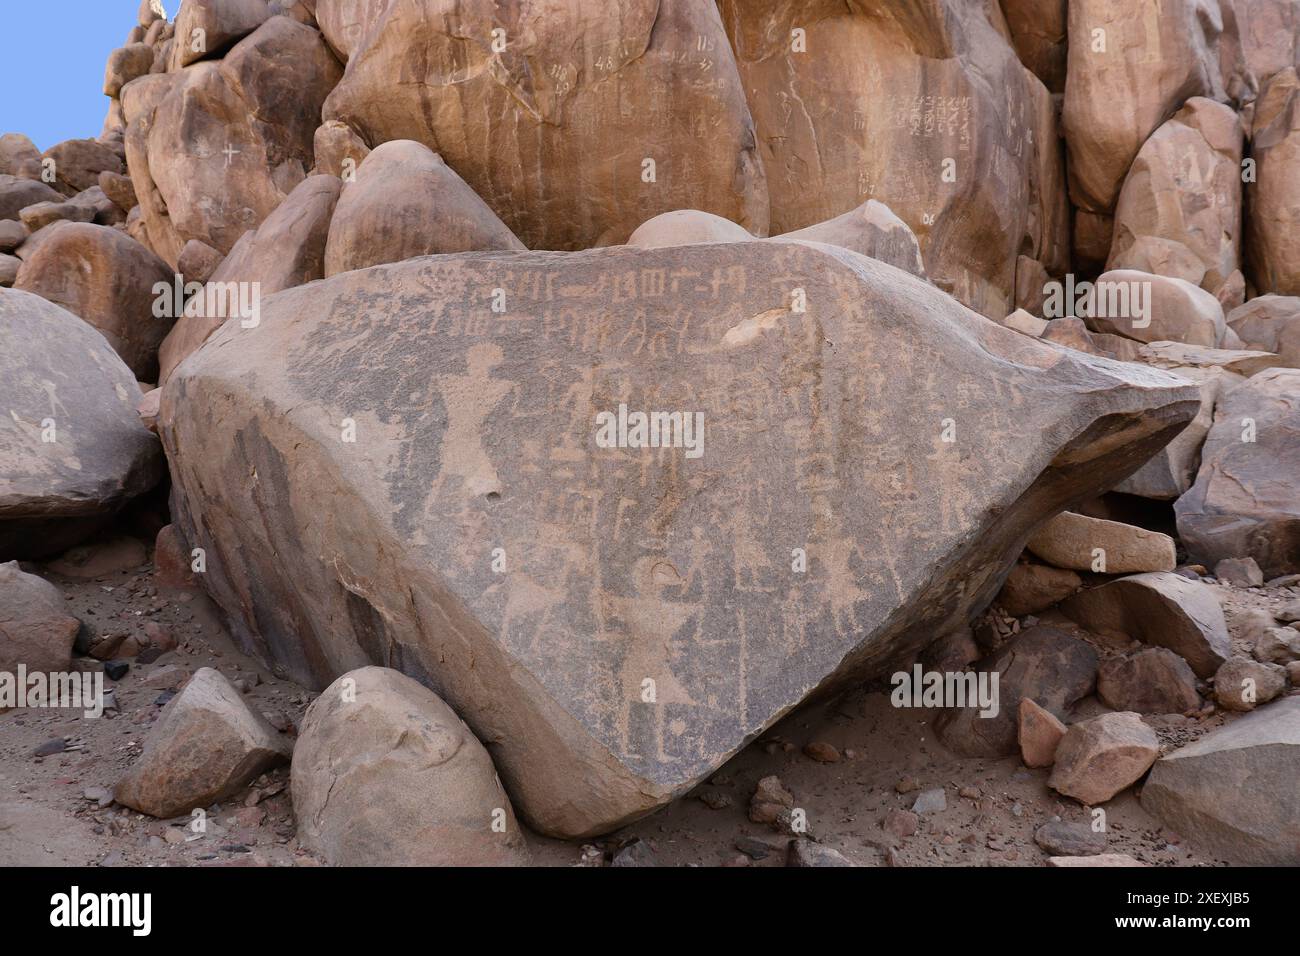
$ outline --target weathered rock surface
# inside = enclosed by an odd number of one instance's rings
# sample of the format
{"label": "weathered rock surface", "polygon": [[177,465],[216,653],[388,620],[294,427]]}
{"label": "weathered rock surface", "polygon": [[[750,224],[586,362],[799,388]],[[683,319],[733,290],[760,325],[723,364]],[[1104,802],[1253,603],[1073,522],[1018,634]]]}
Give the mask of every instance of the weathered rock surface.
{"label": "weathered rock surface", "polygon": [[1274,76],[1256,104],[1252,132],[1252,157],[1255,163],[1255,183],[1247,185],[1246,273],[1260,293],[1300,296],[1300,192],[1295,175],[1300,158],[1300,80],[1294,65]]}
{"label": "weathered rock surface", "polygon": [[95,210],[88,206],[70,201],[60,201],[58,202],[41,202],[23,208],[19,215],[21,222],[30,232],[35,232],[55,222],[63,221],[76,222],[91,222],[95,217]]}
{"label": "weathered rock surface", "polygon": [[32,180],[39,180],[42,173],[42,157],[40,152],[28,137],[19,133],[6,133],[0,136],[0,176],[10,176]]}
{"label": "weathered rock surface", "polygon": [[1141,778],[1159,757],[1159,743],[1155,732],[1143,722],[1137,713],[1115,711],[1072,725],[1059,744],[1048,786],[1087,805],[1093,806],[1106,802]]}
{"label": "weathered rock surface", "polygon": [[220,61],[204,61],[180,72],[145,77],[124,87],[122,101],[127,126],[126,153],[151,248],[174,266],[186,241],[196,238],[226,254],[245,231],[257,228],[313,168],[312,147],[321,104],[340,77],[341,69],[318,32],[287,17],[277,15],[235,45]]}
{"label": "weathered rock surface", "polygon": [[176,41],[172,51],[173,60],[172,69],[179,69],[203,59],[220,56],[234,43],[251,33],[272,16],[266,0],[183,0],[175,20]]}
{"label": "weathered rock surface", "polygon": [[[1117,269],[1103,273],[1098,279],[1088,304],[1089,313],[1084,320],[1093,331],[1123,336],[1142,342],[1172,341],[1215,348],[1223,341],[1226,325],[1222,307],[1214,295],[1187,281],[1125,269]],[[1140,315],[1136,303],[1140,301],[1143,307]]]}
{"label": "weathered rock surface", "polygon": [[[165,386],[160,427],[174,467],[176,518],[189,542],[210,554],[205,584],[230,615],[236,635],[303,683],[318,687],[372,660],[429,681],[487,741],[518,809],[542,831],[574,835],[604,831],[689,789],[756,733],[816,689],[828,693],[963,624],[992,598],[1036,523],[1117,480],[1183,427],[1197,407],[1196,390],[1157,370],[1113,363],[1037,342],[987,322],[900,270],[834,247],[759,241],[694,247],[440,256],[350,273],[270,297],[256,330],[228,322]],[[623,405],[703,414],[702,445],[654,449],[599,447],[594,415]],[[811,574],[790,576],[789,549],[768,555],[759,543],[776,529],[808,551]],[[940,439],[944,415],[968,424],[950,451]],[[496,317],[487,306],[499,287],[508,310]],[[805,290],[806,312],[791,310],[793,287]],[[492,548],[501,548],[509,572],[494,574]],[[643,703],[644,681],[653,680],[658,705]],[[791,600],[803,609],[794,620],[779,611]],[[873,396],[908,393],[906,404]]]}
{"label": "weathered rock surface", "polygon": [[1051,766],[1054,761],[1056,750],[1067,729],[1064,723],[1052,713],[1039,705],[1031,698],[1022,696],[1018,709],[1017,738],[1023,762],[1029,767],[1037,768]]}
{"label": "weathered rock surface", "polygon": [[1222,582],[1241,588],[1258,587],[1264,585],[1264,577],[1262,571],[1252,557],[1239,558],[1231,557],[1223,559],[1216,563],[1213,569],[1214,576]]}
{"label": "weathered rock surface", "polygon": [[270,726],[260,714],[251,710],[228,680],[215,669],[204,667],[195,672],[188,682],[166,706],[145,739],[143,751],[114,788],[115,801],[153,817],[168,818],[227,799],[271,767],[286,762],[294,749],[289,741]]}
{"label": "weathered rock surface", "polygon": [[[1198,382],[1202,404],[1191,424],[1132,475],[1115,486],[1115,491],[1158,500],[1176,500],[1193,485],[1200,465],[1202,445],[1213,423],[1215,407],[1225,391],[1240,383],[1241,377],[1218,367],[1203,368],[1176,366],[1172,369],[1181,376]],[[1150,362],[1160,368],[1160,362]]]}
{"label": "weathered rock surface", "polygon": [[1139,345],[1134,359],[1156,367],[1175,371],[1185,377],[1193,377],[1187,373],[1198,370],[1219,370],[1233,374],[1232,385],[1238,384],[1242,378],[1249,377],[1265,369],[1282,365],[1273,353],[1235,347],[1213,348],[1179,342],[1152,342]]}
{"label": "weathered rock surface", "polygon": [[1148,237],[1174,241],[1193,253],[1203,276],[1190,280],[1214,294],[1239,267],[1242,213],[1242,130],[1238,115],[1231,107],[1195,96],[1145,141],[1123,183],[1115,210],[1115,231],[1107,268],[1117,268],[1116,262],[1139,238]]}
{"label": "weathered rock surface", "polygon": [[66,197],[61,193],[44,183],[37,180],[0,173],[0,220],[18,220],[23,209],[43,202],[62,203]]}
{"label": "weathered rock surface", "polygon": [[1031,535],[1027,543],[1028,549],[1041,559],[1059,568],[1115,574],[1136,573],[1154,571],[1172,571],[1176,565],[1175,542],[1167,535],[1126,524],[1070,512],[1062,512],[1045,523]]}
{"label": "weathered rock surface", "polygon": [[1252,650],[1256,660],[1267,663],[1288,664],[1300,659],[1300,630],[1288,627],[1268,627],[1258,638]]}
{"label": "weathered rock surface", "polygon": [[53,160],[56,179],[55,187],[65,195],[71,197],[97,184],[101,171],[125,173],[125,165],[118,150],[94,139],[74,139],[57,144],[43,153],[43,158]]}
{"label": "weathered rock surface", "polygon": [[822,242],[839,246],[895,266],[924,279],[926,272],[917,238],[910,228],[884,204],[872,199],[852,210],[830,220],[780,235],[777,239]]}
{"label": "weathered rock surface", "polygon": [[1236,865],[1300,865],[1300,697],[1290,697],[1219,728],[1157,761],[1142,791],[1142,807],[1198,847]]}
{"label": "weathered rock surface", "polygon": [[260,320],[260,302],[263,297],[323,277],[330,224],[343,183],[333,176],[317,175],[306,178],[255,232],[246,233],[212,274],[202,294],[191,299],[159,349],[159,383],[165,383],[176,367],[230,317],[240,315],[244,305],[257,305],[258,316],[239,318],[250,323]]}
{"label": "weathered rock surface", "polygon": [[448,5],[441,0],[412,0],[383,8],[361,6],[353,15],[372,25],[342,42],[353,47],[344,77],[326,103],[322,119],[343,121],[369,143],[414,139],[439,153],[529,249],[571,249],[624,242],[636,226],[662,211],[697,209],[731,219],[758,237],[768,235],[768,197],[753,127],[734,59],[715,6],[695,0],[581,0],[561,5],[528,2],[501,20],[491,4]]}
{"label": "weathered rock surface", "polygon": [[[964,303],[992,318],[1008,314],[1014,296],[1016,264],[1025,237],[1037,231],[1028,256],[1040,259],[1041,232],[1030,220],[1035,190],[1048,205],[1063,196],[1064,182],[1040,183],[1039,150],[1059,151],[1056,132],[1040,130],[1040,107],[1051,103],[1039,80],[1023,66],[982,5],[932,0],[906,8],[888,4],[773,4],[763,0],[723,0],[719,4],[757,127],[759,149],[770,189],[772,233],[786,233],[831,220],[874,198],[886,204],[918,236],[929,277]],[[795,46],[796,29],[805,46]]]}
{"label": "weathered rock surface", "polygon": [[1249,349],[1274,353],[1276,357],[1273,366],[1300,367],[1300,296],[1263,295],[1250,300],[1232,311],[1227,318],[1228,325],[1242,340]]}
{"label": "weathered rock surface", "polygon": [[945,745],[959,754],[974,756],[1006,756],[1017,752],[1021,699],[1030,699],[1058,718],[1063,717],[1072,705],[1095,688],[1098,659],[1096,653],[1090,646],[1058,629],[1045,626],[1035,626],[1023,631],[988,657],[972,665],[973,672],[998,672],[998,713],[984,716],[978,704],[943,710],[934,721],[935,730]]}
{"label": "weathered rock surface", "polygon": [[424,255],[496,250],[523,250],[523,245],[496,215],[442,159],[425,146],[405,139],[384,143],[371,152],[357,170],[355,182],[348,183],[339,199],[330,226],[325,255],[325,276]]}
{"label": "weathered rock surface", "polygon": [[350,127],[337,121],[328,121],[317,128],[313,140],[315,168],[316,173],[345,177],[354,180],[356,172],[371,150]]}
{"label": "weathered rock surface", "polygon": [[217,250],[198,240],[191,240],[186,243],[178,257],[177,268],[187,283],[192,282],[206,283],[216,271],[225,257]]}
{"label": "weathered rock surface", "polygon": [[996,600],[997,604],[1010,614],[1017,616],[1038,613],[1066,598],[1081,586],[1081,578],[1073,571],[1019,560],[1013,567]]}
{"label": "weathered rock surface", "polygon": [[135,378],[98,332],[69,312],[37,296],[14,290],[1,290],[0,295],[0,394],[5,396],[4,414],[0,416],[0,561],[15,558],[33,559],[62,551],[96,529],[131,498],[152,488],[162,473],[158,440],[142,427],[134,408],[141,395]]}
{"label": "weathered rock surface", "polygon": [[1062,821],[1049,821],[1035,831],[1034,839],[1038,846],[1050,854],[1064,856],[1090,856],[1104,853],[1108,845],[1108,840],[1105,832],[1095,831],[1087,823],[1074,823]]}
{"label": "weathered rock surface", "polygon": [[528,862],[527,846],[488,752],[447,704],[420,683],[396,671],[378,667],[365,667],[341,676],[314,701],[304,718],[294,753],[291,787],[300,844],[334,866],[468,866],[515,865]]}
{"label": "weathered rock surface", "polygon": [[1018,57],[1042,82],[1051,93],[1064,93],[1066,72],[1068,0],[1001,0],[1001,5]]}
{"label": "weathered rock surface", "polygon": [[635,247],[650,249],[706,243],[746,241],[755,238],[747,230],[731,221],[715,215],[697,210],[676,210],[655,216],[636,228],[625,244]]}
{"label": "weathered rock surface", "polygon": [[19,664],[24,665],[29,672],[64,672],[69,669],[73,645],[81,625],[79,620],[68,612],[68,603],[58,588],[42,578],[22,571],[16,561],[0,563],[0,671],[15,675]]}
{"label": "weathered rock surface", "polygon": [[24,243],[31,233],[19,220],[3,219],[0,223],[0,253],[12,253],[16,248]]}
{"label": "weathered rock surface", "polygon": [[1223,22],[1217,3],[1212,0],[1171,0],[1159,9],[1122,0],[1070,0],[1068,14],[1068,59],[1062,122],[1069,151],[1070,194],[1076,205],[1098,214],[1111,211],[1124,178],[1145,140],[1188,99],[1198,96],[1224,100],[1218,51]]}
{"label": "weathered rock surface", "polygon": [[1279,368],[1261,372],[1225,394],[1216,408],[1215,421],[1202,448],[1200,469],[1193,487],[1175,503],[1179,534],[1192,559],[1211,567],[1224,557],[1252,556],[1268,578],[1300,570],[1300,370]]}
{"label": "weathered rock surface", "polygon": [[394,0],[316,0],[316,17],[320,28],[331,48],[338,56],[341,61],[346,62],[371,28],[379,23],[385,10]]}
{"label": "weathered rock surface", "polygon": [[172,285],[174,272],[150,250],[116,229],[87,223],[71,223],[60,227],[24,261],[14,288],[36,294],[67,309],[99,331],[140,381],[153,381],[157,371],[157,350],[173,324],[173,317],[155,315],[156,284]]}
{"label": "weathered rock surface", "polygon": [[1209,678],[1232,652],[1225,619],[1221,606],[1208,586],[1173,573],[1159,572],[1122,578],[1076,594],[1061,604],[1061,610],[1083,628],[1100,635],[1131,638],[1147,644],[1167,648],[1186,660],[1198,677]]}
{"label": "weathered rock surface", "polygon": [[1103,662],[1098,669],[1097,692],[1100,699],[1110,708],[1120,711],[1132,711],[1143,714],[1181,714],[1198,710],[1202,703],[1196,688],[1196,676],[1186,662],[1174,652],[1162,647],[1149,647],[1124,657],[1116,657]]}
{"label": "weathered rock surface", "polygon": [[103,91],[106,96],[117,97],[125,84],[150,72],[154,58],[154,50],[150,45],[140,42],[129,44],[112,52],[106,62]]}
{"label": "weathered rock surface", "polygon": [[1105,267],[1112,270],[1132,270],[1176,278],[1198,286],[1202,283],[1206,275],[1206,265],[1188,246],[1181,242],[1151,235],[1141,235],[1136,237],[1120,251],[1115,251],[1112,245]]}
{"label": "weathered rock surface", "polygon": [[1234,657],[1223,663],[1214,676],[1214,686],[1215,698],[1221,706],[1228,710],[1245,712],[1274,699],[1287,687],[1286,669],[1275,664],[1257,661],[1242,657]]}

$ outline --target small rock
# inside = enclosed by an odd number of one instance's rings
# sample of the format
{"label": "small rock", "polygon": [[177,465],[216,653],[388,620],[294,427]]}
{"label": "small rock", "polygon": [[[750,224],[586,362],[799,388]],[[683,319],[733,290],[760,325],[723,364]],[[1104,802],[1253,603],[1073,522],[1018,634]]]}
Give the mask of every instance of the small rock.
{"label": "small rock", "polygon": [[157,668],[145,675],[141,682],[143,686],[153,689],[168,690],[177,690],[189,676],[188,671],[180,665],[168,664]]}
{"label": "small rock", "polygon": [[1202,702],[1196,688],[1196,676],[1183,658],[1164,647],[1148,647],[1127,656],[1113,658],[1102,663],[1098,671],[1098,695],[1107,706],[1120,711],[1131,711],[1143,714],[1182,714],[1199,710]]}
{"label": "small rock", "polygon": [[786,867],[852,867],[856,865],[835,849],[803,839],[793,839],[788,843]]}
{"label": "small rock", "polygon": [[[331,865],[343,866],[524,865],[530,860],[527,845],[489,753],[449,705],[413,678],[392,669],[368,666],[343,674],[311,703],[292,753],[291,792],[299,844]],[[288,750],[288,743],[257,717],[258,722]],[[237,695],[234,700],[246,711],[247,705]],[[197,675],[181,695],[189,694]]]}
{"label": "small rock", "polygon": [[822,763],[835,763],[841,761],[841,755],[838,749],[831,744],[823,741],[814,741],[804,746],[804,754],[813,760]]}
{"label": "small rock", "polygon": [[1264,575],[1254,558],[1248,556],[1227,558],[1218,561],[1214,567],[1214,576],[1222,582],[1238,587],[1247,588],[1263,586],[1264,580]]}
{"label": "small rock", "polygon": [[1083,856],[1103,853],[1109,843],[1105,833],[1095,831],[1086,823],[1049,822],[1040,827],[1035,834],[1035,842],[1049,854],[1057,856]]}
{"label": "small rock", "polygon": [[947,806],[944,788],[932,788],[921,792],[914,801],[911,811],[916,814],[937,813],[946,810]]}
{"label": "small rock", "polygon": [[995,602],[1008,613],[1018,617],[1043,611],[1074,593],[1081,585],[1081,579],[1076,572],[1047,565],[1030,563],[1022,561],[1014,565]]}
{"label": "small rock", "polygon": [[1057,717],[1028,698],[1022,698],[1018,715],[1018,738],[1023,762],[1029,767],[1047,767],[1052,765],[1061,738],[1065,735],[1067,728]]}
{"label": "small rock", "polygon": [[106,788],[97,786],[88,787],[83,790],[83,798],[96,803],[101,809],[110,805],[113,801],[113,797],[111,791]]}
{"label": "small rock", "polygon": [[715,789],[707,789],[702,791],[697,795],[699,800],[711,809],[716,810],[724,809],[732,805],[731,797]]}
{"label": "small rock", "polygon": [[658,865],[653,852],[648,843],[639,839],[634,839],[632,842],[619,849],[614,855],[610,865],[614,867],[654,867]]}
{"label": "small rock", "polygon": [[105,674],[110,680],[119,681],[125,676],[129,669],[129,663],[124,660],[110,660],[105,662],[103,669]]}
{"label": "small rock", "polygon": [[1285,690],[1287,681],[1286,670],[1276,664],[1260,662],[1242,657],[1234,657],[1224,663],[1214,675],[1214,691],[1217,702],[1226,709],[1243,712],[1252,710],[1258,705],[1272,700]]}
{"label": "small rock", "polygon": [[1255,643],[1253,654],[1257,661],[1285,665],[1300,659],[1300,632],[1293,628],[1268,627],[1264,630]]}
{"label": "small rock", "polygon": [[256,714],[251,712],[224,676],[210,668],[202,668],[166,707],[150,731],[142,753],[114,789],[116,801],[157,818],[167,818],[226,799],[265,770],[288,759],[292,747]]}
{"label": "small rock", "polygon": [[775,849],[772,845],[762,840],[751,837],[741,837],[734,844],[735,848],[752,860],[760,861],[771,855]]}
{"label": "small rock", "polygon": [[775,822],[781,810],[788,810],[794,807],[794,795],[786,790],[777,776],[773,775],[761,779],[757,785],[749,806],[749,818],[752,822],[770,824]]}
{"label": "small rock", "polygon": [[1060,856],[1048,858],[1048,866],[1057,868],[1074,867],[1144,867],[1144,864],[1129,855],[1115,853],[1086,856]]}
{"label": "small rock", "polygon": [[1119,712],[1105,714],[1072,725],[1059,744],[1052,773],[1047,783],[1050,787],[1087,805],[1096,805],[1107,801],[1142,777],[1159,756],[1159,742],[1153,730],[1143,722],[1137,713]]}
{"label": "small rock", "polygon": [[919,827],[919,817],[913,812],[903,809],[897,809],[890,810],[881,826],[887,832],[900,839],[905,839],[915,834]]}
{"label": "small rock", "polygon": [[62,738],[53,738],[38,746],[33,752],[33,756],[38,757],[43,757],[65,752],[67,748],[66,741]]}

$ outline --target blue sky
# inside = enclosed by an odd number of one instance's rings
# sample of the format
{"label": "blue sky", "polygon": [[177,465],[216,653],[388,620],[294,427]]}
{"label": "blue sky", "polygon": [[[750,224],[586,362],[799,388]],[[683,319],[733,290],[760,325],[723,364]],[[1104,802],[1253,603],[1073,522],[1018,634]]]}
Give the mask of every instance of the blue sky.
{"label": "blue sky", "polygon": [[[110,51],[124,44],[130,29],[137,24],[138,0],[6,0],[0,13],[0,58],[7,86],[0,98],[0,132],[21,132],[29,136],[41,151],[67,139],[98,136],[110,101],[102,93],[104,66]],[[179,0],[163,0],[169,16],[173,16]]]}

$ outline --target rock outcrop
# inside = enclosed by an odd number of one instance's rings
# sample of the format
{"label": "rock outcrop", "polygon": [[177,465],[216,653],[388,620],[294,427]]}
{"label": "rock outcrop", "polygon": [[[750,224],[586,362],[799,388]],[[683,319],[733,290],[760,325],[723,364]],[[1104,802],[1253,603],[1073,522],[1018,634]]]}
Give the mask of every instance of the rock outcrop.
{"label": "rock outcrop", "polygon": [[[786,233],[831,220],[873,198],[887,205],[918,237],[930,278],[965,304],[990,317],[1002,318],[1013,304],[1017,260],[1028,235],[1031,258],[1044,258],[1041,215],[1030,218],[1036,196],[1051,209],[1064,200],[1060,165],[1040,153],[1060,150],[1048,93],[1021,63],[982,5],[945,0],[927,0],[906,8],[885,4],[774,4],[761,0],[722,0],[719,5],[748,95],[770,191],[772,233]],[[1041,182],[1041,169],[1055,166],[1057,181]],[[1064,245],[1065,220],[1055,223],[1062,233],[1049,241]]]}
{"label": "rock outcrop", "polygon": [[524,3],[499,14],[491,4],[448,5],[439,0],[410,0],[399,3],[364,3],[345,13],[341,4],[326,4],[321,23],[336,48],[348,53],[346,73],[325,104],[322,119],[343,121],[371,145],[399,139],[416,140],[438,153],[529,249],[576,249],[624,242],[636,226],[663,211],[697,209],[731,219],[758,237],[768,235],[768,193],[749,110],[734,59],[714,4],[697,0],[577,0],[564,4]]}
{"label": "rock outcrop", "polygon": [[186,242],[195,238],[227,254],[244,232],[258,227],[314,167],[312,150],[322,102],[341,76],[340,66],[316,30],[282,15],[269,19],[218,60],[205,60],[179,72],[151,75],[127,84],[122,90],[127,161],[139,200],[144,228],[152,249],[174,266]]}

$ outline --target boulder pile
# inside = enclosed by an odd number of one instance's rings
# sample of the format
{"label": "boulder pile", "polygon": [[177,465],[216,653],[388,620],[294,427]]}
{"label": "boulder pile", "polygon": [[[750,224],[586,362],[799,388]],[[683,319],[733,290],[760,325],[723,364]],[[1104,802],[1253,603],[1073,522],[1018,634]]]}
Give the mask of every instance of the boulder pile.
{"label": "boulder pile", "polygon": [[[0,137],[0,563],[0,619],[0,656],[7,666],[68,667],[76,640],[113,657],[30,571],[94,578],[75,546],[151,511],[158,580],[207,591],[242,650],[316,697],[294,746],[215,669],[200,669],[173,693],[113,797],[159,819],[227,800],[289,759],[300,846],[332,864],[529,863],[526,830],[570,840],[606,834],[689,793],[792,710],[885,680],[906,664],[995,689],[994,707],[944,698],[934,730],[956,755],[1021,758],[1059,795],[1091,808],[1138,786],[1145,811],[1226,860],[1299,864],[1296,688],[1300,667],[1300,57],[1288,0],[1167,0],[1158,15],[1120,0],[833,4],[752,0],[463,0],[182,0],[173,20],[148,0],[103,73],[108,112],[100,135],[40,149],[17,131]],[[759,820],[797,838],[779,853],[801,867],[852,863],[791,827],[794,800],[772,776]],[[1058,820],[1035,838],[1061,866],[1110,860],[1106,841]],[[945,802],[942,788],[890,819],[900,833]],[[629,843],[617,865],[647,865],[650,849]],[[1224,602],[1238,591],[1258,597],[1253,617]],[[1167,733],[1169,716],[1197,723],[1190,738]],[[839,763],[840,750],[822,741],[808,759]]]}

